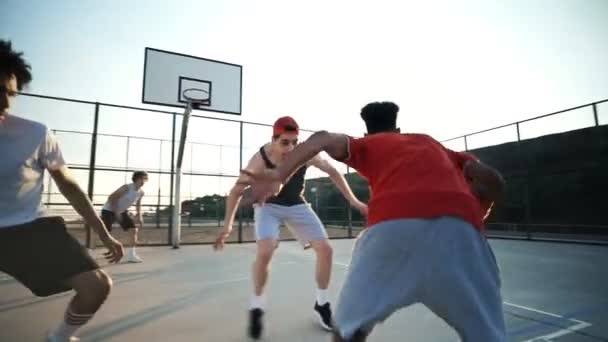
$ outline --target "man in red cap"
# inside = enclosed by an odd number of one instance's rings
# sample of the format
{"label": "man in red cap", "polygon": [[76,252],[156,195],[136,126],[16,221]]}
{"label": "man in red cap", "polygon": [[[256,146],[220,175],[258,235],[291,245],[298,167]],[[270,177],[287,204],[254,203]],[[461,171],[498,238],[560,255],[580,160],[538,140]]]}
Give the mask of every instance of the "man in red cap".
{"label": "man in red cap", "polygon": [[[253,267],[254,294],[252,296],[250,306],[250,319],[248,333],[254,339],[260,338],[263,329],[262,318],[265,307],[264,288],[267,282],[270,262],[279,240],[279,226],[284,223],[303,246],[312,248],[317,255],[316,278],[318,288],[314,310],[318,316],[321,326],[330,332],[332,328],[332,318],[328,292],[332,262],[332,248],[328,242],[328,237],[323,225],[303,196],[306,170],[308,166],[314,166],[328,174],[330,178],[352,206],[366,216],[367,206],[356,198],[342,174],[326,160],[317,155],[297,170],[293,176],[281,189],[278,194],[270,198],[263,204],[254,204],[255,229],[257,245],[257,252]],[[289,116],[278,118],[273,127],[273,134],[270,142],[261,147],[248,163],[247,169],[257,172],[276,168],[298,143],[299,128],[297,122]],[[227,199],[224,229],[215,242],[215,249],[221,249],[232,230],[235,212],[245,189],[245,176],[241,176],[232,188]]]}

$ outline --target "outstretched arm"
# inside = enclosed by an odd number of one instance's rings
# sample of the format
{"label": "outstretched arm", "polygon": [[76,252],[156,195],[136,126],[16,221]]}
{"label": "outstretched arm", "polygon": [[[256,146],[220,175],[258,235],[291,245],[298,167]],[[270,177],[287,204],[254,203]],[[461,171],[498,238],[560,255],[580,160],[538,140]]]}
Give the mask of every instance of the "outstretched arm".
{"label": "outstretched arm", "polygon": [[[223,229],[219,234],[214,245],[214,249],[222,249],[226,238],[230,235],[234,222],[235,214],[245,190],[248,186],[247,181],[249,177],[245,174],[241,174],[231,189],[226,200],[224,225]],[[246,169],[254,173],[261,172],[264,168],[264,163],[258,152],[250,160],[246,168]]]}
{"label": "outstretched arm", "polygon": [[330,133],[326,131],[319,131],[310,136],[306,141],[296,147],[279,166],[276,170],[276,174],[280,181],[284,182],[299,168],[308,162],[324,150],[327,153],[334,159],[340,161],[347,159],[349,154],[348,147],[348,136],[341,134]]}
{"label": "outstretched arm", "polygon": [[343,175],[327,160],[318,155],[312,158],[308,164],[314,166],[328,174],[330,178],[335,185],[349,203],[352,206],[358,210],[364,215],[368,214],[367,213],[367,205],[360,201],[356,197]]}

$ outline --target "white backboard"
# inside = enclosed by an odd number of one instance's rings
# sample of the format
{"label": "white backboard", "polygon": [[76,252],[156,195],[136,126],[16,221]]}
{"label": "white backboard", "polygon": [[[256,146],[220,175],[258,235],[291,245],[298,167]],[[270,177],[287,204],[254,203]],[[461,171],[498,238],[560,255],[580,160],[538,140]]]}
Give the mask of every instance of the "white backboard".
{"label": "white backboard", "polygon": [[201,105],[198,109],[208,111],[231,114],[240,115],[242,104],[242,66],[234,64],[150,48],[145,48],[145,54],[142,99],[142,103],[149,104],[184,108],[185,104],[182,93],[185,88],[199,88],[208,92],[210,98],[209,105]]}

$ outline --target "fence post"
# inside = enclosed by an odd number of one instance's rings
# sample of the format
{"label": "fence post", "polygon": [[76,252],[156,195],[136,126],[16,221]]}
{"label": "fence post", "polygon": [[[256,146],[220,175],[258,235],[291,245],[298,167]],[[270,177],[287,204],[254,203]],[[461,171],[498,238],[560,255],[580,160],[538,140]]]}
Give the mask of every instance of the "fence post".
{"label": "fence post", "polygon": [[468,144],[467,135],[464,135],[463,137],[464,139],[465,151],[468,151]]}
{"label": "fence post", "polygon": [[[160,227],[160,215],[161,197],[161,188],[159,185],[158,192],[157,200],[156,217],[156,228],[159,229]],[[159,179],[160,177],[163,174],[159,174]],[[160,185],[160,180],[159,183]]]}
{"label": "fence post", "polygon": [[521,140],[520,133],[520,129],[519,122],[516,123],[517,140],[519,142]]}
{"label": "fence post", "polygon": [[[90,199],[94,204],[94,181],[96,160],[96,156],[97,138],[98,132],[99,110],[100,106],[99,103],[95,103],[94,119],[94,123],[92,135],[90,157],[89,170],[88,189],[87,194]],[[85,226],[86,234],[86,246],[89,248],[93,248],[91,238],[91,227],[87,225]]]}
{"label": "fence post", "polygon": [[171,159],[170,166],[171,164],[170,185],[170,195],[169,193],[170,200],[169,211],[168,234],[168,244],[172,244],[172,240],[173,222],[173,199],[174,189],[175,167],[175,149],[176,127],[176,120],[177,114],[173,113],[172,127],[171,154]]}
{"label": "fence post", "polygon": [[599,120],[597,110],[597,106],[594,102],[592,106],[593,110],[595,125],[596,127],[599,126]]}
{"label": "fence post", "polygon": [[156,220],[156,228],[159,229],[160,227],[160,217],[161,195],[161,188],[160,184],[162,184],[162,152],[163,140],[160,140],[159,149],[159,166],[158,170],[159,172],[158,176],[159,186],[157,196]]}
{"label": "fence post", "polygon": [[[240,176],[240,171],[243,167],[243,123],[244,122],[240,121],[240,128],[239,149],[239,174]],[[243,219],[243,210],[241,206],[239,206],[238,211],[239,218],[238,221],[238,242],[241,243],[243,242],[242,237],[242,231],[243,227],[242,223]]]}

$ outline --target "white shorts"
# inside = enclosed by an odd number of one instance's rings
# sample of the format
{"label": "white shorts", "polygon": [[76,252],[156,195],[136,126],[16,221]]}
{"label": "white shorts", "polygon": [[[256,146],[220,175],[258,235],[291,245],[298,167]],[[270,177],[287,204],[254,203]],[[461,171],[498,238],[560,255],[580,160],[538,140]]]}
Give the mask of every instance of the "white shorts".
{"label": "white shorts", "polygon": [[327,233],[322,223],[316,214],[311,208],[310,204],[302,204],[291,206],[285,206],[267,203],[267,204],[254,206],[254,213],[256,240],[262,240],[266,239],[279,240],[279,229],[282,224],[285,224],[299,242],[305,247],[312,241],[326,240],[328,237]]}

